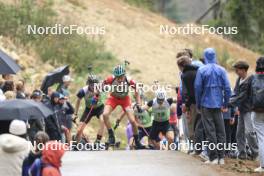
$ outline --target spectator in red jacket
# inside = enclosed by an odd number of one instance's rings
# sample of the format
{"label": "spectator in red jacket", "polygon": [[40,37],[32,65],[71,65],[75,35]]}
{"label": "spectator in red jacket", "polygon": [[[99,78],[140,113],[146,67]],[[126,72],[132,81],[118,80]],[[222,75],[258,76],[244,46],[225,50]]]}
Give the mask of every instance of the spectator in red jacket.
{"label": "spectator in red jacket", "polygon": [[67,149],[67,147],[66,145],[55,141],[51,141],[51,142],[46,143],[45,148],[42,152],[42,160],[44,164],[45,165],[49,165],[49,167],[44,167],[42,171],[42,176],[61,176],[60,170],[61,164],[61,159]]}

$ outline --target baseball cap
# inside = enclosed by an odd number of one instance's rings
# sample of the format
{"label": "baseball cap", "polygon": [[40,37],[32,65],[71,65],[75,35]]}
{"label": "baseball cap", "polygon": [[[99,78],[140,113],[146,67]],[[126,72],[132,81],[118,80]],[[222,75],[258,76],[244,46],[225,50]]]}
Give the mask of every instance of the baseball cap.
{"label": "baseball cap", "polygon": [[232,66],[235,68],[242,69],[246,69],[246,71],[249,67],[249,64],[247,62],[243,61],[239,61],[237,62]]}
{"label": "baseball cap", "polygon": [[70,75],[64,75],[62,80],[64,81],[62,82],[67,82],[72,81],[72,77],[71,79]]}
{"label": "baseball cap", "polygon": [[32,93],[31,98],[41,97],[42,96],[42,92],[39,90],[34,90]]}
{"label": "baseball cap", "polygon": [[64,94],[61,94],[60,92],[59,99],[65,99],[65,98]]}

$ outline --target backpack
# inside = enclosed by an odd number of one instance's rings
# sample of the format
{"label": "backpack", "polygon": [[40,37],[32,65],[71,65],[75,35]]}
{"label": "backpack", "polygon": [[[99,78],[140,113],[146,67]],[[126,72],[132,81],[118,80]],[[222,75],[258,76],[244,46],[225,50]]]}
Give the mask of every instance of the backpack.
{"label": "backpack", "polygon": [[34,154],[34,157],[30,152],[29,156],[24,159],[22,166],[22,176],[29,176],[29,170],[31,166],[35,160],[41,157],[41,154]]}
{"label": "backpack", "polygon": [[41,158],[37,158],[31,166],[28,171],[29,175],[30,176],[42,176],[42,172],[43,168],[48,167],[53,167],[49,164],[45,164],[43,163]]}
{"label": "backpack", "polygon": [[253,110],[258,111],[264,111],[264,75],[262,74],[258,74],[253,76],[251,87],[252,91],[252,106]]}
{"label": "backpack", "polygon": [[28,162],[28,156],[24,161],[22,167],[22,176],[29,176],[29,172],[28,172],[30,168],[30,164]]}

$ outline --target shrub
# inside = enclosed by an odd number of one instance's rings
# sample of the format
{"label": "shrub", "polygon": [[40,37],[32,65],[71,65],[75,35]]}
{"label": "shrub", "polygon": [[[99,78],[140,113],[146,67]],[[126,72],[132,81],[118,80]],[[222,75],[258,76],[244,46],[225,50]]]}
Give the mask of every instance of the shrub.
{"label": "shrub", "polygon": [[150,10],[154,11],[155,1],[153,0],[125,0],[125,2],[130,3],[128,4],[134,5],[138,7],[144,8]]}
{"label": "shrub", "polygon": [[68,64],[75,69],[76,73],[82,73],[87,71],[86,66],[90,64],[96,65],[96,69],[93,71],[99,72],[112,63],[115,58],[111,53],[106,51],[102,41],[94,41],[89,39],[83,35],[74,34],[68,35],[64,34],[54,35],[39,35],[27,34],[27,26],[30,25],[43,26],[41,27],[50,26],[54,26],[56,23],[56,13],[52,9],[52,1],[44,1],[43,4],[36,4],[36,1],[32,0],[22,0],[19,5],[7,5],[0,2],[0,19],[2,19],[0,25],[0,35],[11,37],[16,42],[21,43],[26,46],[32,46],[43,61],[52,63],[54,65]]}

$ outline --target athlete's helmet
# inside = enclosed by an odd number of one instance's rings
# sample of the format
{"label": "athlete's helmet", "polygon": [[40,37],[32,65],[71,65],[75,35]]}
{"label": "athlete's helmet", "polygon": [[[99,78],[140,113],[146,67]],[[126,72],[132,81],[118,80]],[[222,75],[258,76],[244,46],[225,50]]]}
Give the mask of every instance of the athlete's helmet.
{"label": "athlete's helmet", "polygon": [[161,100],[161,101],[165,100],[166,96],[166,92],[164,90],[160,89],[161,90],[157,90],[156,95],[157,100]]}
{"label": "athlete's helmet", "polygon": [[118,77],[124,75],[125,75],[126,71],[125,72],[125,67],[122,65],[118,65],[114,68],[113,72],[114,76]]}
{"label": "athlete's helmet", "polygon": [[99,83],[99,80],[97,76],[93,74],[91,74],[88,76],[87,83],[89,85],[95,83]]}

